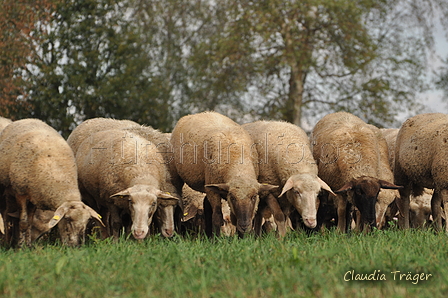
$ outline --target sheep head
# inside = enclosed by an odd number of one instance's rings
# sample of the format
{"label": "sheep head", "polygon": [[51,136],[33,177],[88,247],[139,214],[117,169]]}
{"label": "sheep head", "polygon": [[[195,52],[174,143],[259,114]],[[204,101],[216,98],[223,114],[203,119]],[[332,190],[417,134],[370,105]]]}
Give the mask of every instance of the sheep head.
{"label": "sheep head", "polygon": [[170,193],[161,193],[158,197],[158,204],[156,214],[156,220],[157,222],[163,237],[169,238],[173,236],[175,228],[174,218],[175,208],[177,207],[179,200],[177,197],[173,197]]}
{"label": "sheep head", "polygon": [[284,185],[281,194],[278,196],[280,197],[286,193],[287,200],[292,204],[302,217],[304,224],[310,228],[315,228],[317,225],[317,212],[319,205],[318,193],[323,189],[334,194],[329,186],[316,175],[305,173],[303,174],[297,174],[290,177],[288,179]]}
{"label": "sheep head", "polygon": [[86,226],[90,218],[93,218],[104,226],[101,220],[101,216],[91,208],[80,201],[67,201],[57,208],[47,226],[49,230],[57,224],[62,242],[70,246],[78,246],[85,243],[85,232]]}
{"label": "sheep head", "polygon": [[349,202],[353,204],[359,211],[361,215],[361,225],[366,223],[372,227],[377,227],[376,220],[376,205],[379,192],[381,188],[386,189],[399,189],[403,186],[398,186],[384,180],[367,176],[361,176],[361,177],[354,179],[347,183],[335,193],[339,194],[341,193],[350,191],[348,198]]}
{"label": "sheep head", "polygon": [[231,214],[233,214],[236,219],[236,226],[238,231],[242,234],[249,232],[252,227],[252,222],[258,207],[259,199],[259,193],[269,191],[270,191],[279,187],[267,184],[261,184],[255,181],[255,183],[251,183],[247,181],[241,183],[242,178],[239,183],[235,185],[231,183],[213,184],[205,185],[205,188],[219,194],[222,198],[228,202],[230,208]]}
{"label": "sheep head", "polygon": [[143,239],[147,236],[149,229],[149,225],[151,224],[153,216],[157,209],[157,205],[158,201],[175,202],[177,203],[177,198],[167,193],[162,192],[161,190],[149,185],[135,185],[128,188],[109,197],[115,202],[113,203],[121,208],[129,209],[132,221],[131,232],[135,239]]}

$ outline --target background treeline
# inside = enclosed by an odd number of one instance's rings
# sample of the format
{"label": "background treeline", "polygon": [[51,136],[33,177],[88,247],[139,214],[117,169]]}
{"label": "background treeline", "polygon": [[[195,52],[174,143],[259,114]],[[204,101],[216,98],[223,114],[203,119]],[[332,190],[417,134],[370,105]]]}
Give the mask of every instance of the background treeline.
{"label": "background treeline", "polygon": [[399,112],[412,114],[423,109],[416,96],[421,92],[437,88],[448,91],[448,62],[433,76],[428,75],[428,59],[434,49],[435,26],[440,22],[444,28],[448,28],[448,0],[314,0],[290,1],[268,0],[264,1],[144,0],[3,0],[0,4],[0,115],[14,119],[33,117],[46,121],[66,136],[82,120],[101,116],[132,120],[169,131],[180,116],[210,108],[238,120],[263,118],[283,119],[296,124],[304,124],[331,111],[346,110],[359,116],[367,122],[381,126],[393,126]]}

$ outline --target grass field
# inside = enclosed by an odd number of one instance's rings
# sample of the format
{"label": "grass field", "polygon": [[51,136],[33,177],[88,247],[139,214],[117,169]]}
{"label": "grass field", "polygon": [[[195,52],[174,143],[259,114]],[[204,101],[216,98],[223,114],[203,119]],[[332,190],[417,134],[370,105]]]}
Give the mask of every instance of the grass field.
{"label": "grass field", "polygon": [[[54,244],[38,243],[33,249],[15,250],[2,250],[0,254],[0,297],[229,297],[448,297],[448,237],[444,234],[436,234],[430,231],[398,231],[394,229],[386,231],[376,231],[370,234],[341,235],[331,231],[309,236],[304,233],[292,232],[282,241],[270,234],[258,239],[249,237],[243,239],[233,238],[220,238],[216,239],[179,237],[169,240],[154,236],[141,242],[125,239],[100,241],[92,239],[83,248],[69,248]],[[376,279],[368,281],[353,280],[360,278]]]}

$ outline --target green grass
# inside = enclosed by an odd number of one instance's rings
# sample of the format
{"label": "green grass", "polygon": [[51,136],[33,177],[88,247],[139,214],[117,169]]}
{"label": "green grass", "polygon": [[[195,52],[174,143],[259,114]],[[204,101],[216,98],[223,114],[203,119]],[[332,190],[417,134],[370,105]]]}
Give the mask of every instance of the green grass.
{"label": "green grass", "polygon": [[[310,236],[303,233],[290,233],[285,239],[279,240],[274,235],[267,235],[259,239],[248,237],[243,239],[233,238],[220,238],[212,240],[204,238],[183,238],[179,237],[169,240],[154,236],[142,242],[123,239],[118,240],[92,241],[82,248],[68,248],[60,245],[38,244],[32,249],[0,251],[0,296],[7,297],[226,297],[446,297],[448,293],[448,237],[444,234],[436,234],[430,231],[392,231],[376,231],[370,234],[341,235],[331,231]],[[385,274],[387,281],[343,281],[352,275],[345,273],[353,269],[355,273],[370,274],[376,270]],[[420,281],[415,285],[410,281],[393,279],[392,271],[411,272],[412,278],[417,273],[433,274],[428,281]]]}

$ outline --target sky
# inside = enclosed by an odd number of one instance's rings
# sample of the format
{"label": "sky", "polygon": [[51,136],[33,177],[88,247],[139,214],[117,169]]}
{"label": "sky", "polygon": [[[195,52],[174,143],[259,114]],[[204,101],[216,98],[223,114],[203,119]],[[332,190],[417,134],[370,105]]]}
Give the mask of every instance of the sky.
{"label": "sky", "polygon": [[[430,57],[430,63],[431,69],[428,71],[437,70],[442,64],[442,59],[448,59],[448,43],[447,38],[444,31],[440,24],[436,27],[435,42],[435,57]],[[433,91],[421,94],[421,98],[423,103],[427,106],[429,110],[428,112],[439,112],[448,113],[448,101],[443,103],[442,99],[444,95],[442,91]]]}

